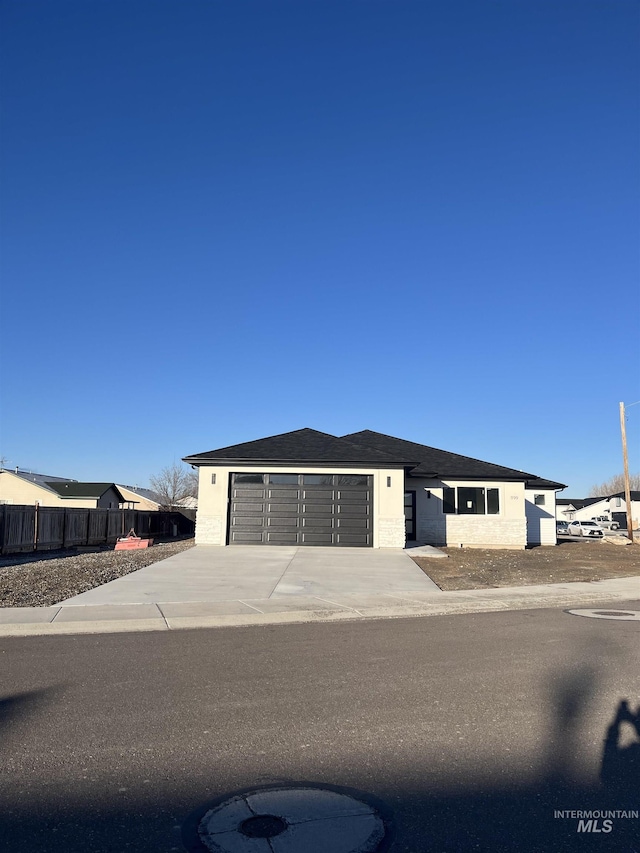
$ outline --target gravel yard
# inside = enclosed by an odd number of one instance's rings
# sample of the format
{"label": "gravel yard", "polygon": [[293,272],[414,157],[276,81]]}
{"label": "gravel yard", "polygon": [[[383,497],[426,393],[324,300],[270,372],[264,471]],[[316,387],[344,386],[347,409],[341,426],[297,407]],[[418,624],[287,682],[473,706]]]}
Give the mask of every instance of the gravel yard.
{"label": "gravel yard", "polygon": [[441,589],[447,591],[599,580],[640,575],[640,545],[616,545],[609,541],[588,541],[581,539],[561,540],[557,546],[538,547],[526,550],[503,550],[443,548],[449,559],[421,557],[413,557],[415,561]]}
{"label": "gravel yard", "polygon": [[194,546],[194,538],[158,542],[145,550],[133,551],[114,551],[113,546],[71,550],[9,555],[0,560],[0,607],[49,606],[174,555]]}

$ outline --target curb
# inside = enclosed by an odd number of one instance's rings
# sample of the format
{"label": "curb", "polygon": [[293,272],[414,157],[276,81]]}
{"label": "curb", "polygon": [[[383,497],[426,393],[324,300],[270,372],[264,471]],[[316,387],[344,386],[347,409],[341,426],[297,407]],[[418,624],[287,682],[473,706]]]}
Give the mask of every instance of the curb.
{"label": "curb", "polygon": [[[508,588],[485,591],[472,590],[437,594],[425,601],[407,603],[405,594],[403,602],[394,603],[391,595],[381,598],[380,602],[361,607],[345,606],[300,610],[284,610],[280,612],[182,616],[171,616],[163,613],[160,606],[141,605],[149,615],[145,618],[118,618],[118,608],[123,607],[131,611],[132,605],[111,605],[112,618],[84,619],[85,614],[90,617],[92,607],[98,607],[104,617],[105,606],[87,605],[82,607],[82,618],[77,620],[80,606],[42,608],[35,614],[37,621],[18,621],[20,608],[6,608],[5,613],[16,621],[0,624],[0,637],[12,637],[143,632],[310,623],[456,615],[491,612],[576,607],[589,604],[600,605],[617,601],[630,601],[640,596],[640,578],[625,578],[620,585],[604,581],[599,589],[573,589],[551,590]],[[69,611],[69,621],[64,621],[65,611]]]}

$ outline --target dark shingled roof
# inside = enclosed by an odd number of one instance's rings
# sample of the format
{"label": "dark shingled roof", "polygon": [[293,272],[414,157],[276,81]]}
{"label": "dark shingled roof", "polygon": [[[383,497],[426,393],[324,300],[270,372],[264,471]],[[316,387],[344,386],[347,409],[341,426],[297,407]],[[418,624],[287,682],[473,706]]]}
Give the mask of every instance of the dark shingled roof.
{"label": "dark shingled roof", "polygon": [[556,498],[556,505],[564,506],[573,505],[576,510],[581,509],[607,499],[604,497],[592,497],[584,499]]}
{"label": "dark shingled roof", "polygon": [[184,461],[189,464],[210,462],[255,463],[318,463],[322,465],[351,464],[361,463],[386,467],[393,467],[396,461],[383,452],[343,439],[311,429],[307,428],[185,457]]}
{"label": "dark shingled roof", "polygon": [[[612,495],[606,495],[582,499],[562,498],[558,498],[556,501],[557,504],[566,506],[570,504],[574,506],[576,510],[584,508],[601,501],[610,500],[615,497],[625,499],[625,492],[621,491]],[[632,501],[640,501],[640,491],[631,491],[630,496]]]}
{"label": "dark shingled roof", "polygon": [[561,490],[567,487],[566,485],[558,482],[547,480],[543,478],[537,478],[533,479],[526,480],[526,488],[531,489],[548,489]]}
{"label": "dark shingled roof", "polygon": [[[631,501],[640,501],[640,491],[630,490],[630,497]],[[618,497],[625,498],[625,493],[626,492],[622,491],[610,496],[611,497]]]}
{"label": "dark shingled roof", "polygon": [[368,445],[391,455],[401,464],[413,466],[409,475],[427,477],[443,477],[463,479],[506,479],[510,480],[537,479],[536,475],[468,457],[371,431],[366,430],[345,436],[349,440]]}
{"label": "dark shingled roof", "polygon": [[117,493],[119,500],[124,502],[125,500],[115,484],[111,483],[68,482],[48,482],[47,485],[63,498],[92,499],[98,499],[107,491],[111,488]]}
{"label": "dark shingled roof", "polygon": [[306,428],[295,431],[185,457],[184,462],[191,464],[316,464],[323,465],[362,464],[370,466],[408,468],[410,476],[474,479],[523,480],[538,488],[564,488],[563,484],[541,479],[533,474],[456,454],[368,430],[339,437]]}

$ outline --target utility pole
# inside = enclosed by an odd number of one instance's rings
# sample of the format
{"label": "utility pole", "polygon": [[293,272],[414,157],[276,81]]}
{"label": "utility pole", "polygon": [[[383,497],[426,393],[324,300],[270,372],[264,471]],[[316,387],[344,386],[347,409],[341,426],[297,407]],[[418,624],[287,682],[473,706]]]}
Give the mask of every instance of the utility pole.
{"label": "utility pole", "polygon": [[627,534],[631,542],[634,543],[630,482],[629,475],[625,418],[625,407],[623,402],[620,402],[620,418],[623,456],[625,487],[625,494],[627,525]]}

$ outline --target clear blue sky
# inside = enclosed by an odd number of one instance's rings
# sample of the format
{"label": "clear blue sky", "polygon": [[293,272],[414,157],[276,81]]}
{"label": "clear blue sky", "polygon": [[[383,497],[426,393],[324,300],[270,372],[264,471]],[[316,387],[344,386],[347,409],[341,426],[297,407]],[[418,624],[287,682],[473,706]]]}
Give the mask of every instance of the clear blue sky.
{"label": "clear blue sky", "polygon": [[[78,479],[147,484],[149,475],[184,455],[308,426],[337,435],[367,428],[557,479],[576,497],[622,469],[617,402],[640,400],[639,104],[640,8],[636,0],[418,0],[296,0],[291,2],[228,0],[5,0],[2,7],[4,132],[3,181],[2,453],[11,465]],[[640,471],[640,410],[629,408],[630,467]]]}

